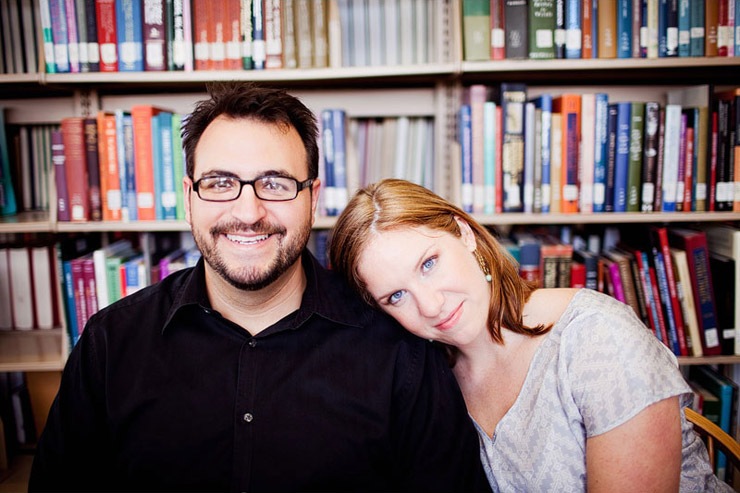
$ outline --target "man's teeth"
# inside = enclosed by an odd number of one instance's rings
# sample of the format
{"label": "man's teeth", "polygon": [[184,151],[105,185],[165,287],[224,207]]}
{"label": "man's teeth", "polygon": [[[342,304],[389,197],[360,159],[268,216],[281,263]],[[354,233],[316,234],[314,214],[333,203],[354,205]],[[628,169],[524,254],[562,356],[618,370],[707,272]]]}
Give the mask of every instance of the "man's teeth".
{"label": "man's teeth", "polygon": [[231,241],[238,243],[247,245],[250,244],[254,244],[265,240],[270,236],[266,234],[258,236],[248,236],[250,237],[228,234],[225,236]]}

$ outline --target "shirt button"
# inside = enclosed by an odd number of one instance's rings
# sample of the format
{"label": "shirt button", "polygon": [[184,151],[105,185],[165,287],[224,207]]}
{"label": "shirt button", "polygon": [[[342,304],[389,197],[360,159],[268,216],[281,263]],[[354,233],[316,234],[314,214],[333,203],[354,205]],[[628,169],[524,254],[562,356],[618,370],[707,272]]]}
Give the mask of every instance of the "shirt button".
{"label": "shirt button", "polygon": [[252,348],[256,347],[257,343],[255,339],[251,339],[248,344]]}
{"label": "shirt button", "polygon": [[253,420],[253,415],[250,413],[245,413],[243,417],[243,420],[248,423],[251,423]]}

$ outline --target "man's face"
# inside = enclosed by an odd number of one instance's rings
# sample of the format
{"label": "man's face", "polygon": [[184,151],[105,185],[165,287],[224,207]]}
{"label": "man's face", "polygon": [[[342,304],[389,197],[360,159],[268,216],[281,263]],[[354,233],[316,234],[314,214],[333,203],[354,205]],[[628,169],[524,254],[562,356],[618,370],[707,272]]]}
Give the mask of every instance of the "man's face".
{"label": "man's face", "polygon": [[[272,283],[297,262],[308,241],[318,197],[318,180],[308,189],[302,190],[294,200],[282,202],[268,202],[257,198],[253,187],[245,184],[238,199],[227,202],[209,202],[201,200],[192,188],[192,181],[186,177],[184,183],[186,219],[191,226],[195,241],[204,257],[207,267],[235,287],[246,290],[258,290]],[[206,128],[195,150],[194,161],[193,182],[208,176],[228,176],[249,180],[268,175],[288,176],[304,182],[308,177],[305,148],[298,133],[293,127],[286,128],[249,119],[232,119],[221,115]]]}

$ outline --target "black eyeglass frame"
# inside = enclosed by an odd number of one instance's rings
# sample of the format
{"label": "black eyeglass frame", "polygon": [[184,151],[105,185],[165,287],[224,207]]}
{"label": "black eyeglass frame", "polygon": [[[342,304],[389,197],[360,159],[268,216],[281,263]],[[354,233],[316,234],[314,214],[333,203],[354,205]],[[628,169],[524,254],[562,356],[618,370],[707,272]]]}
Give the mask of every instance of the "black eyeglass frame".
{"label": "black eyeglass frame", "polygon": [[[272,202],[285,202],[295,200],[300,192],[305,189],[310,187],[316,179],[310,178],[302,182],[292,177],[281,175],[268,175],[256,178],[252,180],[245,180],[232,176],[209,176],[203,177],[192,183],[193,190],[201,200],[209,202],[228,202],[236,200],[240,197],[243,189],[245,185],[250,185],[253,189],[256,197],[261,200]],[[204,198],[200,195],[199,188],[200,182],[205,179],[212,179],[214,178],[227,178],[239,182],[240,187],[236,197],[222,200]],[[275,199],[277,198],[265,198],[261,197],[255,186],[256,183],[267,178],[279,178],[293,181],[296,185],[296,194],[291,198]]]}

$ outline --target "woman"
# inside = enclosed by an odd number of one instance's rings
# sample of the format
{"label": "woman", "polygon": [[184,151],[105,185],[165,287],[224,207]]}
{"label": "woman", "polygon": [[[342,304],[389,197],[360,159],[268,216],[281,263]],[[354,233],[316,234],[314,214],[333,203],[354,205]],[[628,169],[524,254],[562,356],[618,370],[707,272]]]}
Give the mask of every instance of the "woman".
{"label": "woman", "polygon": [[491,234],[462,210],[420,186],[401,180],[385,180],[358,191],[337,221],[330,245],[330,262],[368,302],[390,314],[415,335],[444,344],[470,413],[479,433],[482,460],[494,491],[634,491],[685,491],[732,491],[712,474],[705,449],[680,410],[690,401],[691,391],[678,371],[675,357],[644,326],[629,307],[605,295],[586,289],[538,289],[518,276],[518,267]]}

